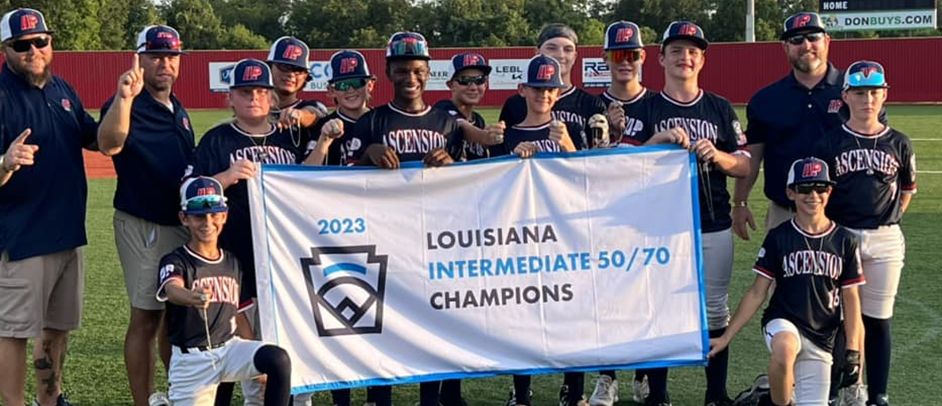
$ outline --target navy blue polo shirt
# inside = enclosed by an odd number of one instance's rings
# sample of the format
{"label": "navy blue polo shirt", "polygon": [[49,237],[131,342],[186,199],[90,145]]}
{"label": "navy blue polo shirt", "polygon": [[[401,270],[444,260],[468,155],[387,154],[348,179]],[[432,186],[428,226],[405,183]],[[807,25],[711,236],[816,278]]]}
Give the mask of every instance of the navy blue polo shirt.
{"label": "navy blue polo shirt", "polygon": [[772,201],[782,206],[791,208],[792,204],[786,195],[785,188],[788,169],[795,160],[811,156],[814,147],[823,136],[842,124],[841,111],[843,104],[841,96],[843,75],[841,71],[829,63],[825,78],[811,89],[799,83],[792,73],[758,91],[751,99],[747,107],[748,126],[746,133],[749,144],[765,143],[764,151],[765,195]]}
{"label": "navy blue polo shirt", "polygon": [[[179,225],[179,186],[188,162],[192,161],[195,149],[195,138],[189,116],[179,101],[171,95],[172,111],[156,99],[146,89],[133,100],[129,135],[121,152],[112,158],[118,178],[113,207],[139,218],[162,225]],[[113,103],[113,96],[102,108],[102,118]]]}
{"label": "navy blue polo shirt", "polygon": [[75,248],[87,244],[85,229],[87,186],[82,148],[94,147],[97,133],[97,123],[85,110],[76,92],[62,79],[53,75],[42,89],[32,86],[4,64],[0,77],[0,151],[6,152],[15,138],[28,127],[33,131],[25,143],[39,146],[34,165],[23,167],[12,175],[8,183],[0,188],[0,252],[6,251],[11,262]]}

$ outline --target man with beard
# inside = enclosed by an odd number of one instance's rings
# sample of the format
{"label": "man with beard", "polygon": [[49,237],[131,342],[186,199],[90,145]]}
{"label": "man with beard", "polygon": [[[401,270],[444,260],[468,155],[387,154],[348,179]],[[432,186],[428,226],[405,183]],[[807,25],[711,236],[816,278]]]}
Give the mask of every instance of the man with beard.
{"label": "man with beard", "polygon": [[82,313],[84,276],[81,247],[87,244],[85,229],[87,186],[82,148],[95,149],[96,122],[85,110],[77,94],[69,84],[51,73],[53,32],[48,28],[42,14],[37,10],[22,8],[7,12],[0,21],[0,37],[5,63],[0,74],[0,211],[0,330],[0,392],[4,405],[21,405],[25,404],[26,352],[28,339],[34,338],[33,359],[37,392],[36,406],[70,405],[61,394],[62,368],[66,355],[69,332],[79,327]]}
{"label": "man with beard", "polygon": [[135,406],[170,405],[164,393],[153,393],[155,355],[153,342],[158,338],[161,359],[166,369],[169,365],[170,352],[165,329],[160,328],[165,306],[156,299],[158,268],[161,257],[187,241],[189,236],[177,217],[178,203],[175,199],[177,188],[195,148],[195,139],[188,114],[179,101],[171,92],[179,73],[182,43],[178,32],[170,26],[147,26],[139,35],[131,69],[119,78],[116,94],[102,108],[102,120],[98,133],[98,142],[102,153],[113,157],[118,180],[114,200],[114,230],[116,247],[124,274],[131,311],[124,347],[125,364]]}

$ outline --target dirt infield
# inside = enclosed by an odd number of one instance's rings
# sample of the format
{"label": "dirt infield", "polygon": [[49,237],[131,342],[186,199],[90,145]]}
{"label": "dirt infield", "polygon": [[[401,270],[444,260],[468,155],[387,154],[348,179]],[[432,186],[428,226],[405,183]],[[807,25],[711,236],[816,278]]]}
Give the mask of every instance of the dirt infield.
{"label": "dirt infield", "polygon": [[116,175],[113,164],[112,159],[98,152],[83,151],[85,161],[86,173],[87,177],[91,179],[106,178],[115,178]]}

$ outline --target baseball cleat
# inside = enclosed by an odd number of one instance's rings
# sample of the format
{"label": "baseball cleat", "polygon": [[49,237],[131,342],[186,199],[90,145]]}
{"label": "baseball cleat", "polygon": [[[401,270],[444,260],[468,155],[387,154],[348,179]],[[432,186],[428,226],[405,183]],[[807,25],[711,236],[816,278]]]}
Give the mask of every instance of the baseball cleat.
{"label": "baseball cleat", "polygon": [[633,380],[632,385],[633,392],[632,395],[632,399],[637,403],[643,403],[648,396],[650,392],[648,384],[648,379],[646,375],[641,381],[637,380]]}
{"label": "baseball cleat", "polygon": [[613,406],[618,400],[618,387],[617,380],[613,380],[610,376],[604,375],[599,375],[596,384],[595,390],[589,400],[589,406]]}
{"label": "baseball cleat", "polygon": [[148,400],[149,406],[171,406],[171,403],[167,395],[162,392],[156,392],[151,394]]}

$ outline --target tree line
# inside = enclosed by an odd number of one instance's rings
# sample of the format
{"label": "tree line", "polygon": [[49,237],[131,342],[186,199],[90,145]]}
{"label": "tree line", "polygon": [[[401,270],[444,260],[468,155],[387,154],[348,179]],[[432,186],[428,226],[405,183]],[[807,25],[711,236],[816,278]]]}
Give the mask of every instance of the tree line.
{"label": "tree line", "polygon": [[[656,43],[662,30],[672,21],[682,19],[694,21],[702,27],[711,42],[744,41],[746,0],[160,0],[44,0],[0,0],[4,12],[17,7],[30,7],[43,11],[50,26],[55,32],[56,50],[108,50],[133,49],[140,29],[149,24],[167,24],[179,29],[186,49],[266,49],[271,42],[284,35],[299,37],[313,48],[382,48],[393,31],[412,30],[424,33],[433,47],[479,47],[532,46],[540,29],[547,23],[562,22],[575,28],[583,45],[602,45],[605,28],[610,22],[623,19],[639,23],[645,43]],[[817,9],[818,0],[754,0],[756,41],[777,41],[784,18],[797,11]],[[831,34],[835,38],[919,36],[942,36],[941,30],[914,30],[910,31],[871,31]]]}

